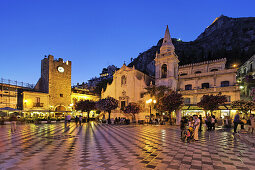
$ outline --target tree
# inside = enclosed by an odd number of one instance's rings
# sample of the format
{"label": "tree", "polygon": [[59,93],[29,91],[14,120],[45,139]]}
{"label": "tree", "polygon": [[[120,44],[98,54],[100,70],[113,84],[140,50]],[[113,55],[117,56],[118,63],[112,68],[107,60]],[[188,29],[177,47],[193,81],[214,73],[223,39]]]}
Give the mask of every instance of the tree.
{"label": "tree", "polygon": [[99,110],[103,111],[108,112],[109,116],[108,117],[108,121],[109,125],[111,123],[110,121],[110,117],[111,111],[117,108],[118,106],[118,100],[117,100],[112,97],[109,97],[102,99],[97,102],[96,106]]}
{"label": "tree", "polygon": [[95,104],[95,102],[91,100],[81,100],[75,103],[75,109],[78,110],[79,110],[83,112],[87,112],[88,116],[88,121],[89,119],[89,115],[90,111],[96,109]]}
{"label": "tree", "polygon": [[158,99],[162,97],[167,93],[171,91],[170,88],[169,88],[165,86],[160,86],[152,85],[148,87],[144,89],[146,89],[146,92],[143,94],[149,94],[151,98],[152,97],[156,97],[154,98]]}
{"label": "tree", "polygon": [[255,109],[255,102],[253,101],[237,100],[239,101],[236,101],[232,102],[231,107],[232,105],[232,108],[240,111],[246,114],[248,114],[248,112],[254,109]]}
{"label": "tree", "polygon": [[[156,105],[157,110],[161,111],[162,112],[168,112],[170,117],[171,120],[171,114],[172,112],[177,110],[180,109],[180,108],[183,103],[183,99],[182,95],[174,91],[170,91],[170,92],[166,94],[161,98],[159,100],[157,104]],[[170,122],[171,124],[171,121]]]}
{"label": "tree", "polygon": [[129,103],[124,109],[124,113],[127,113],[132,115],[132,119],[135,120],[136,120],[135,117],[135,115],[139,113],[141,110],[140,106],[136,103]]}
{"label": "tree", "polygon": [[205,111],[209,110],[212,115],[212,113],[213,111],[219,109],[219,106],[224,104],[227,100],[226,96],[220,95],[222,94],[214,95],[210,94],[212,95],[204,95],[199,103],[197,103],[197,106],[202,107]]}

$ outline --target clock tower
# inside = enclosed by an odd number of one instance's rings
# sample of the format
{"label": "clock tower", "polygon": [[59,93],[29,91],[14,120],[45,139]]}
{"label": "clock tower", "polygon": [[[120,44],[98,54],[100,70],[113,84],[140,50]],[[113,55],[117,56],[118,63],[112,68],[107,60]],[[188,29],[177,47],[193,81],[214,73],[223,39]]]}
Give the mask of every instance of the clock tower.
{"label": "clock tower", "polygon": [[49,105],[51,106],[51,110],[58,111],[70,111],[71,97],[71,61],[68,61],[64,62],[62,58],[56,59],[55,61],[53,55],[49,55],[49,56],[44,58],[41,62],[41,77],[38,82],[35,88],[35,89],[49,94]]}

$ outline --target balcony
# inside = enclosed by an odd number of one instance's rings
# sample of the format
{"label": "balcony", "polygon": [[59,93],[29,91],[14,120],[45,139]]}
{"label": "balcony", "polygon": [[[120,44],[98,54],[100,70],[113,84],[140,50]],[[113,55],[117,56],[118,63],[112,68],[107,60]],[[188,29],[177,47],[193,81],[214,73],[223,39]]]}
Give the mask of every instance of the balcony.
{"label": "balcony", "polygon": [[180,90],[180,92],[182,95],[186,95],[199,94],[214,93],[225,92],[237,91],[241,90],[239,88],[239,86],[228,86],[226,87],[213,87],[201,89],[185,90]]}
{"label": "balcony", "polygon": [[43,107],[43,104],[45,103],[33,103],[33,107]]}

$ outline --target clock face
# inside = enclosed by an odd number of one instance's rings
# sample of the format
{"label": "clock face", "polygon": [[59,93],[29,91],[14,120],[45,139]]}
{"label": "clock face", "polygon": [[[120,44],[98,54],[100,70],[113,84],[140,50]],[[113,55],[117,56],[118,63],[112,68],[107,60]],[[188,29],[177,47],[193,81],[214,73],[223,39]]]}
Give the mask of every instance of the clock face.
{"label": "clock face", "polygon": [[58,71],[62,73],[63,71],[64,73],[64,68],[60,66],[56,68],[58,69]]}

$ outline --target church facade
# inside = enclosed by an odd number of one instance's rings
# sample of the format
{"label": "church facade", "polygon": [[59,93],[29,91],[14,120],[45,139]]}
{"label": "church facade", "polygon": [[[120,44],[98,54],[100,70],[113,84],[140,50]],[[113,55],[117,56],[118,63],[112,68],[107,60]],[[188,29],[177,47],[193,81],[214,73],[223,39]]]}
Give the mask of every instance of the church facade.
{"label": "church facade", "polygon": [[[145,88],[149,86],[150,84],[154,83],[154,79],[151,77],[137,70],[133,67],[132,68],[128,67],[124,64],[122,67],[113,74],[113,79],[112,83],[107,85],[106,91],[102,91],[101,98],[105,98],[109,96],[114,98],[118,100],[119,102],[119,107],[115,110],[112,113],[112,118],[119,117],[124,117],[122,116],[128,117],[128,115],[124,114],[123,111],[124,107],[128,105],[129,103],[133,102],[138,103],[143,105],[144,103],[144,94],[147,90]],[[145,110],[143,110],[143,112],[138,114],[137,119],[144,119],[145,114]]]}

